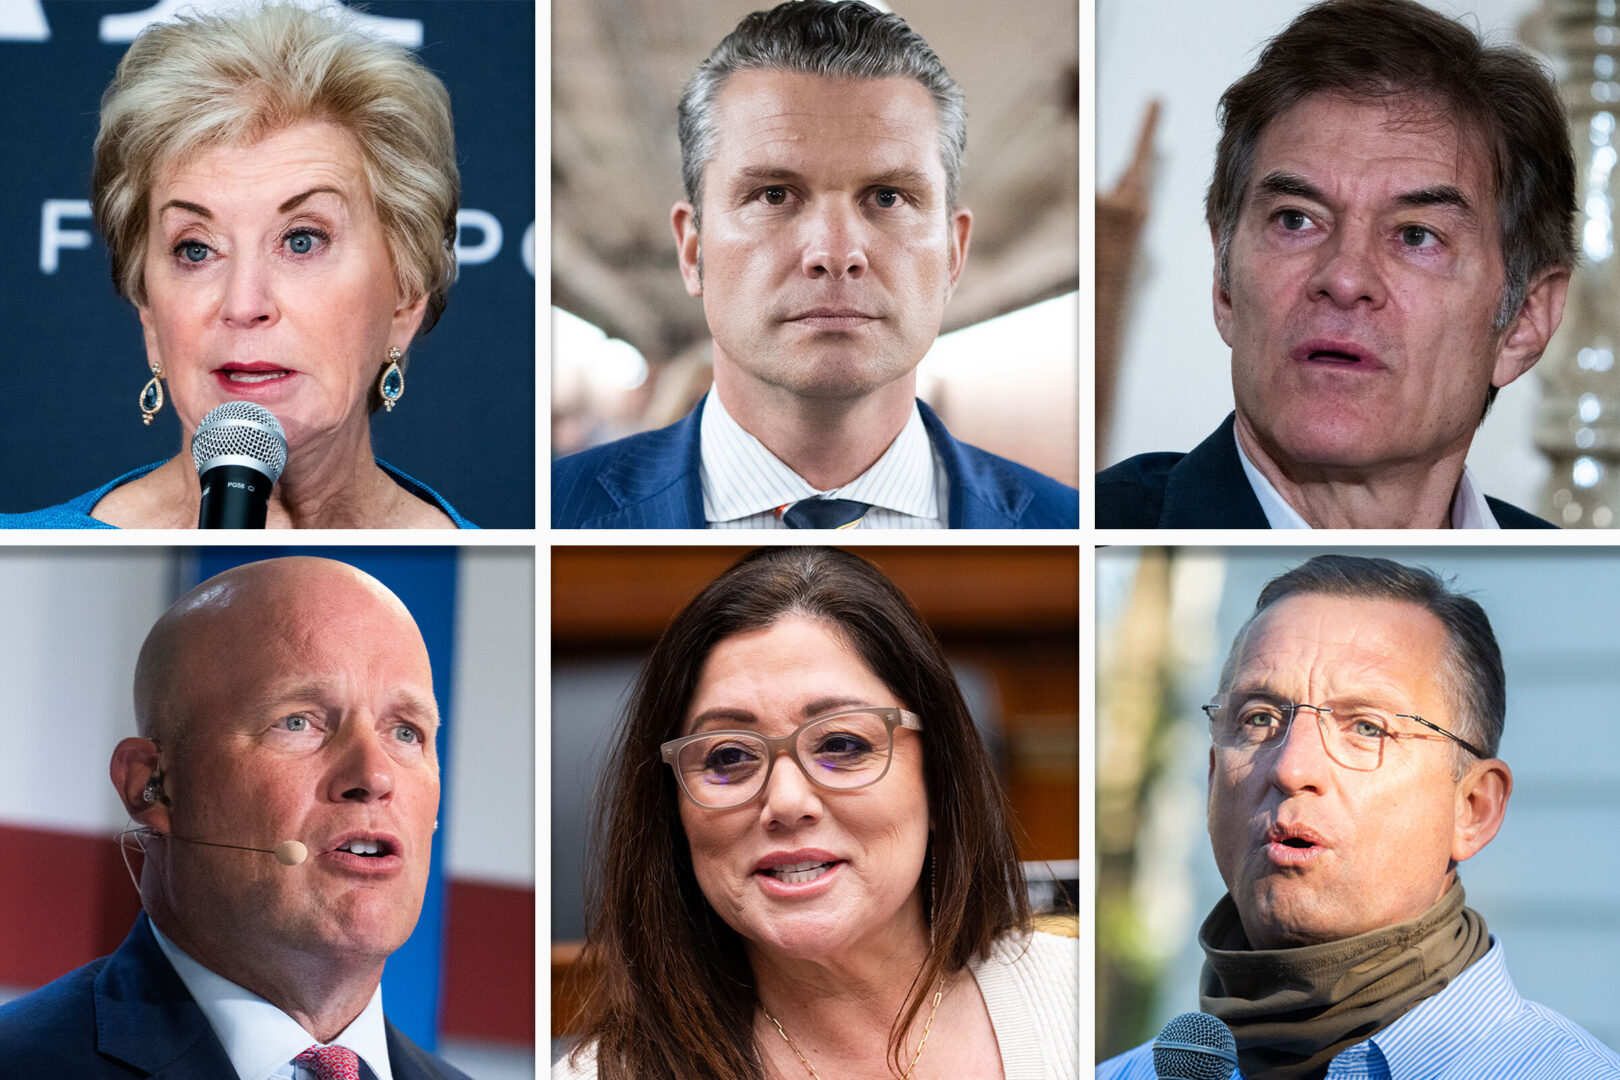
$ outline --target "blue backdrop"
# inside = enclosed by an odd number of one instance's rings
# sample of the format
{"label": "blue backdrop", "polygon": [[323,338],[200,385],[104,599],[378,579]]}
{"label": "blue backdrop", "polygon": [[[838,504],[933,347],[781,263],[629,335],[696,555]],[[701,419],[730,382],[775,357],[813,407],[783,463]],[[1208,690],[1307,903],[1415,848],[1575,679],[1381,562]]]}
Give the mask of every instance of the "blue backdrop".
{"label": "blue backdrop", "polygon": [[[0,0],[0,224],[14,242],[0,246],[0,513],[39,509],[93,489],[133,467],[173,456],[182,446],[172,407],[146,428],[135,401],[148,373],[137,314],[111,287],[109,256],[87,213],[100,97],[136,28],[181,6],[171,0]],[[461,272],[439,325],[413,347],[405,397],[397,408],[372,419],[377,454],[437,490],[468,518],[483,527],[534,527],[535,292],[533,271],[535,185],[534,4],[528,0],[377,1],[364,6],[404,40],[445,83],[451,95],[462,181]]]}

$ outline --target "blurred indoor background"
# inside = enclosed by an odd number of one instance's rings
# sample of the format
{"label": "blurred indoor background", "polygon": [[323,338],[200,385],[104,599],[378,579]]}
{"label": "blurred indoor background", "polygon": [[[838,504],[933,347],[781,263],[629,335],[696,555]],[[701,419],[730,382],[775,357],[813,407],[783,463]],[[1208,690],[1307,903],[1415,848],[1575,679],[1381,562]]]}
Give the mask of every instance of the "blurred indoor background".
{"label": "blurred indoor background", "polygon": [[[1078,870],[1078,554],[1073,547],[881,547],[860,549],[909,597],[941,642],[998,766],[1012,805],[1022,858],[1031,877],[1064,880],[1071,911]],[[558,547],[552,551],[551,814],[552,1039],[567,1035],[578,1006],[580,984],[569,979],[584,931],[586,843],[597,812],[600,767],[627,704],[630,682],[671,616],[747,550],[733,547]]]}
{"label": "blurred indoor background", "polygon": [[[1188,451],[1213,431],[1231,409],[1230,352],[1216,331],[1212,315],[1213,258],[1202,206],[1219,134],[1215,108],[1221,92],[1254,64],[1262,46],[1306,6],[1308,0],[1261,0],[1216,4],[1195,0],[1096,0],[1097,350],[1097,468],[1145,451]],[[1424,0],[1480,32],[1489,44],[1523,44],[1561,80],[1577,163],[1580,260],[1561,328],[1536,370],[1503,391],[1470,450],[1469,463],[1488,491],[1566,526],[1620,526],[1620,368],[1613,362],[1620,345],[1620,259],[1615,259],[1616,103],[1620,103],[1620,17],[1612,0]],[[1157,102],[1156,127],[1147,121]]]}
{"label": "blurred indoor background", "polygon": [[[676,263],[669,209],[683,197],[675,114],[682,87],[711,49],[749,12],[769,5],[756,0],[554,0],[552,10],[552,266],[553,336],[552,453],[558,455],[673,422],[687,412],[709,387],[709,341],[700,300],[687,296]],[[919,395],[937,410],[956,436],[1072,484],[1077,477],[1078,106],[1077,6],[1070,0],[1039,0],[1013,5],[965,5],[946,0],[914,0],[896,8],[935,50],[967,96],[968,135],[960,202],[974,211],[972,242],[963,277],[945,315],[945,332],[920,368]]]}

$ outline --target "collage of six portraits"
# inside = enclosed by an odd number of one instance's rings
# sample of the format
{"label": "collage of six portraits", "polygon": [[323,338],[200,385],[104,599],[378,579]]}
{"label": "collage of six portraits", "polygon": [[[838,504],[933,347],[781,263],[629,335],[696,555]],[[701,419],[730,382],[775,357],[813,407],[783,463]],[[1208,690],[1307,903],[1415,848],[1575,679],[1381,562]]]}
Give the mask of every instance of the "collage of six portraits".
{"label": "collage of six portraits", "polygon": [[[364,5],[17,0],[0,12],[0,86],[16,105],[0,139],[31,166],[0,179],[31,236],[6,273],[9,405],[0,433],[0,589],[12,750],[0,778],[0,1057],[46,1075],[513,1077],[1270,1077],[1616,1076],[1620,869],[1603,841],[1620,815],[1609,616],[1620,601],[1612,525],[1611,180],[1620,18],[1603,0],[1080,0],[972,8],[949,2],[633,3],[372,0]],[[1165,1024],[1192,1010],[1219,1019],[1208,1040]]]}

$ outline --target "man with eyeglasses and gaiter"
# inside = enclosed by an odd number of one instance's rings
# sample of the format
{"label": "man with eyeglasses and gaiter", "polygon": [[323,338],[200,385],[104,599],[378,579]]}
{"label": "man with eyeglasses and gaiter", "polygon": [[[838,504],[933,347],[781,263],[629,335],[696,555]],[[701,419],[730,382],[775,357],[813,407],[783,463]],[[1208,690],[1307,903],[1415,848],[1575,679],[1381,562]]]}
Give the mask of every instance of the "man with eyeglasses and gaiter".
{"label": "man with eyeglasses and gaiter", "polygon": [[[1232,1029],[1240,1080],[1585,1080],[1620,1077],[1620,1057],[1570,1020],[1519,996],[1483,916],[1467,906],[1457,866],[1487,846],[1501,826],[1513,784],[1509,766],[1496,755],[1504,724],[1506,693],[1500,649],[1483,609],[1429,571],[1378,558],[1330,555],[1312,559],[1269,582],[1233,643],[1211,703],[1208,824],[1215,861],[1228,890],[1198,931],[1206,957],[1200,980],[1200,1008]],[[1145,1045],[1098,1065],[1097,1080],[1157,1080],[1152,1046]]]}

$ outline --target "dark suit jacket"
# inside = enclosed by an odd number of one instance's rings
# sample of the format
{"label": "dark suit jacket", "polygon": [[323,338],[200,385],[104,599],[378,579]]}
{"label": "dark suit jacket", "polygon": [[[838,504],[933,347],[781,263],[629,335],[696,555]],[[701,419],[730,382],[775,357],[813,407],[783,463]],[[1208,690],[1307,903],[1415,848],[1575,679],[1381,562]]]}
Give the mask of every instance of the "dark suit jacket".
{"label": "dark suit jacket", "polygon": [[[1268,521],[1242,467],[1233,432],[1236,414],[1230,414],[1222,425],[1190,453],[1153,453],[1137,455],[1096,474],[1096,524],[1098,528],[1186,528],[1269,529]],[[1502,501],[1487,496],[1487,503],[1503,529],[1556,528],[1551,523]]]}
{"label": "dark suit jacket", "polygon": [[[676,424],[559,459],[553,463],[552,520],[553,528],[706,528],[699,478],[701,404]],[[1078,528],[1078,492],[1042,474],[953,439],[929,406],[917,403],[932,445],[940,452],[950,482],[948,523],[951,528]]]}
{"label": "dark suit jacket", "polygon": [[[163,954],[143,913],[125,941],[113,955],[96,960],[17,1000],[0,1008],[0,1076],[84,1080],[149,1077],[159,1080],[227,1080],[237,1075],[205,1016]],[[391,1024],[385,1024],[390,1065],[396,1080],[470,1080],[464,1074],[417,1047]]]}

